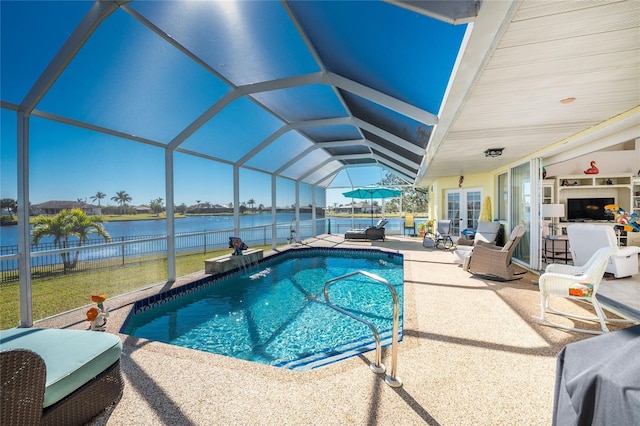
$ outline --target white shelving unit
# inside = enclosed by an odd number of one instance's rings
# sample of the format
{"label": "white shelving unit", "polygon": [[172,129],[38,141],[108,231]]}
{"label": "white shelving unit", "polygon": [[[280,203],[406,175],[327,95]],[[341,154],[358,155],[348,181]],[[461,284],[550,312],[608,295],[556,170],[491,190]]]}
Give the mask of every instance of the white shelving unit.
{"label": "white shelving unit", "polygon": [[542,183],[542,204],[553,204],[555,197],[555,187],[556,179],[544,179]]}
{"label": "white shelving unit", "polygon": [[[635,207],[636,199],[640,199],[640,196],[636,197],[635,192],[640,190],[640,179],[632,176],[631,174],[603,174],[589,175],[584,174],[578,175],[559,176],[555,178],[556,189],[555,202],[567,205],[568,198],[614,198],[615,203],[627,212],[638,211],[640,215],[640,209]],[[570,224],[567,222],[560,222],[561,233],[565,233],[563,228]],[[622,245],[626,244],[626,237],[622,236],[620,241]]]}
{"label": "white shelving unit", "polygon": [[566,204],[567,198],[613,197],[618,205],[626,211],[632,211],[632,205],[635,201],[632,196],[632,179],[634,179],[631,174],[607,175],[584,175],[560,176],[556,178],[556,202]]}

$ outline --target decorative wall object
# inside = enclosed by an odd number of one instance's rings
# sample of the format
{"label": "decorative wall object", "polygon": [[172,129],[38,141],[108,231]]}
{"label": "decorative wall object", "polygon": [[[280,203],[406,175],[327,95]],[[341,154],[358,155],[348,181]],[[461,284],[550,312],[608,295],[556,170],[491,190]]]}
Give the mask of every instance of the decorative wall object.
{"label": "decorative wall object", "polygon": [[585,174],[598,174],[599,172],[599,170],[596,166],[596,162],[595,161],[591,161],[590,164],[591,167],[584,171]]}

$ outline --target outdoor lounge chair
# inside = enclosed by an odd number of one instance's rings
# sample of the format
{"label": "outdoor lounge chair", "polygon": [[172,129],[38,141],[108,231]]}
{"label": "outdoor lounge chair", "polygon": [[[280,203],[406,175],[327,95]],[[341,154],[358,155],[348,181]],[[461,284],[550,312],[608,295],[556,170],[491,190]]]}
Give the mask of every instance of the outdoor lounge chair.
{"label": "outdoor lounge chair", "polygon": [[348,239],[375,240],[385,240],[385,230],[384,226],[388,221],[385,219],[380,219],[376,225],[371,227],[360,229],[353,229],[346,232],[344,238]]}
{"label": "outdoor lounge chair", "polygon": [[495,244],[496,239],[501,225],[497,220],[492,222],[479,222],[475,234],[474,239],[472,240],[459,239],[456,248],[453,253],[453,262],[459,264],[464,264],[464,259],[470,256],[474,247],[474,246],[482,244]]}
{"label": "outdoor lounge chair", "polygon": [[441,248],[447,249],[451,248],[454,244],[452,237],[450,233],[451,225],[451,220],[438,220],[437,225],[436,232],[434,242],[435,240],[435,247],[438,248],[443,247]]}
{"label": "outdoor lounge chair", "polygon": [[513,230],[507,243],[502,247],[485,244],[475,246],[470,257],[465,269],[475,275],[482,275],[507,281],[514,279],[515,273],[515,266],[512,262],[512,254],[526,230],[525,225],[517,225]]}
{"label": "outdoor lounge chair", "polygon": [[0,331],[0,422],[1,426],[16,425],[56,424],[73,426],[85,424],[105,409],[120,399],[124,384],[120,369],[120,358],[122,347],[120,338],[112,334],[94,331],[29,328],[17,328]]}
{"label": "outdoor lounge chair", "polygon": [[[604,274],[607,263],[611,255],[616,252],[616,247],[602,247],[596,251],[584,265],[578,266],[555,264],[548,265],[544,273],[540,276],[539,283],[541,314],[539,318],[544,324],[567,330],[576,331],[593,334],[601,334],[609,331],[605,322],[623,322],[633,323],[631,320],[607,318],[596,297],[599,286]],[[576,315],[556,310],[550,307],[550,300],[551,296],[567,298],[577,300],[591,304],[595,310],[596,317],[589,317]],[[595,321],[600,323],[602,331],[575,328],[551,322],[546,319],[546,312],[586,321]]]}

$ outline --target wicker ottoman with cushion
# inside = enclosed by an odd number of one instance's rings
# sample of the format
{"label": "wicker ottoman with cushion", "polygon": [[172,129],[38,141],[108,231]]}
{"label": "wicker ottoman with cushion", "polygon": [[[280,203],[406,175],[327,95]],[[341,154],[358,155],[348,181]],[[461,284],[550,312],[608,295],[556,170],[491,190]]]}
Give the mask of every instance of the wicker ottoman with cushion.
{"label": "wicker ottoman with cushion", "polygon": [[84,424],[121,398],[124,384],[120,370],[121,341],[119,337],[108,333],[91,331],[30,328],[17,328],[0,331],[0,425],[44,424],[79,425]]}

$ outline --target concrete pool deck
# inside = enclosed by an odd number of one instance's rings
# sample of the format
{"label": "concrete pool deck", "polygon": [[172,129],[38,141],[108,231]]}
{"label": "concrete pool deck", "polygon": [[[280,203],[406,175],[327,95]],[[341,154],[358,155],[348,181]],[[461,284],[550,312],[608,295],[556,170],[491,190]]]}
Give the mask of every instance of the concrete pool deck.
{"label": "concrete pool deck", "polygon": [[[296,372],[118,334],[124,343],[121,365],[125,381],[124,393],[120,403],[92,421],[92,425],[373,425],[538,425],[551,424],[557,353],[568,343],[592,337],[540,325],[533,317],[539,314],[538,276],[528,271],[520,280],[504,283],[471,276],[453,262],[450,250],[424,249],[419,238],[392,236],[385,241],[344,241],[343,235],[325,235],[305,241],[305,245],[325,247],[377,247],[403,253],[405,277],[404,339],[398,347],[398,376],[403,382],[402,388],[391,388],[384,382],[384,375],[372,374],[368,365],[376,358],[373,352],[306,372]],[[122,308],[111,308],[107,331],[117,334],[134,301],[146,294],[166,290],[168,286],[160,285],[130,295],[109,299],[114,307],[118,301]],[[83,310],[38,322],[39,327],[86,328]],[[584,314],[585,308],[570,301],[558,300],[558,307]],[[180,279],[174,286],[204,276],[201,272]],[[382,361],[390,368],[390,351],[387,347]],[[611,330],[625,328],[629,325],[611,326]]]}

